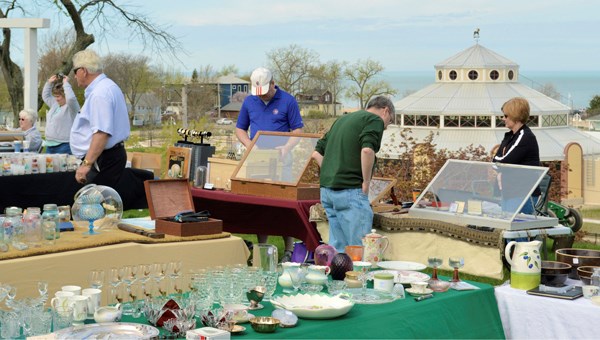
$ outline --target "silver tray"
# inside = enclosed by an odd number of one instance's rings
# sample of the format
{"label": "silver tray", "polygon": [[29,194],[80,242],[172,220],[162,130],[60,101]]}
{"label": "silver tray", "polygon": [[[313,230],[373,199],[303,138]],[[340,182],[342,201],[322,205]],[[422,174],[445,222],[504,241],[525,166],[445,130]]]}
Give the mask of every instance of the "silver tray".
{"label": "silver tray", "polygon": [[125,323],[119,322],[117,323],[108,323],[90,324],[78,326],[74,326],[60,330],[55,333],[57,339],[148,339],[157,338],[159,335],[159,330],[153,326],[133,323]]}

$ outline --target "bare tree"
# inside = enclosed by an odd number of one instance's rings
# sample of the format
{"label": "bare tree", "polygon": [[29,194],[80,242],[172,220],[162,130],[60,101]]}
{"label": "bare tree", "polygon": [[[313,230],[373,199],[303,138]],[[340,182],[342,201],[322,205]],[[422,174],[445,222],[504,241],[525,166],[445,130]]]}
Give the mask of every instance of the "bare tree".
{"label": "bare tree", "polygon": [[[27,13],[26,7],[37,8],[37,5],[41,5],[45,8],[53,8],[57,11],[66,14],[71,21],[75,35],[75,39],[66,54],[60,69],[66,75],[72,68],[72,56],[77,52],[85,49],[96,41],[95,36],[85,30],[97,32],[101,40],[108,34],[114,35],[122,26],[127,28],[121,31],[132,41],[141,41],[144,47],[156,52],[158,56],[168,54],[177,59],[176,53],[181,53],[182,49],[178,40],[163,27],[154,23],[146,16],[138,12],[130,11],[126,5],[117,5],[114,0],[46,0],[42,1],[21,0],[3,1],[0,6],[5,5],[0,11],[0,18],[9,18],[13,12]],[[11,40],[11,32],[10,28],[3,28],[3,39],[0,46],[0,65],[7,85],[11,100],[11,104],[15,117],[24,104],[23,91],[23,75],[20,68],[12,59],[10,54]]]}
{"label": "bare tree", "polygon": [[158,86],[158,82],[153,81],[156,79],[150,70],[148,57],[136,55],[136,56],[125,54],[112,54],[107,56],[103,59],[104,73],[119,85],[125,96],[131,105],[130,118],[134,116],[140,95],[147,91],[147,89],[153,86]]}
{"label": "bare tree", "polygon": [[351,65],[345,69],[345,75],[354,85],[347,90],[346,95],[350,98],[358,100],[360,108],[364,109],[371,98],[381,95],[394,95],[396,92],[387,81],[380,80],[376,80],[376,76],[380,74],[384,69],[384,68],[379,62],[369,59],[363,61],[359,60],[355,64]]}
{"label": "bare tree", "polygon": [[289,46],[273,50],[267,53],[267,58],[269,67],[274,74],[278,86],[293,95],[299,90],[299,85],[309,74],[311,67],[319,63],[319,55],[314,51],[293,44]]}
{"label": "bare tree", "polygon": [[561,95],[556,88],[553,83],[546,83],[540,88],[539,92],[549,97],[560,101],[561,97]]}

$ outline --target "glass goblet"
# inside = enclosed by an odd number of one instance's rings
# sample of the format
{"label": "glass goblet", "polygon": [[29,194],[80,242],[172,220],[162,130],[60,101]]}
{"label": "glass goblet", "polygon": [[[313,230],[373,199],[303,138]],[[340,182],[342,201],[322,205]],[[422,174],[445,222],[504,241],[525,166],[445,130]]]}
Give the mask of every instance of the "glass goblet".
{"label": "glass goblet", "polygon": [[303,268],[294,266],[287,269],[288,273],[289,273],[293,288],[294,288],[294,293],[298,292],[301,285],[304,281],[305,277],[305,273]]}
{"label": "glass goblet", "polygon": [[89,279],[90,285],[92,288],[101,289],[103,285],[104,281],[105,274],[104,270],[103,270],[95,269],[97,270],[92,270],[89,275]]}
{"label": "glass goblet", "polygon": [[367,273],[371,267],[372,266],[371,262],[361,261],[353,261],[353,268],[354,270],[359,272],[359,280],[362,282],[361,297],[364,300],[368,299],[367,298],[366,290],[367,280]]}
{"label": "glass goblet", "polygon": [[438,280],[438,267],[439,267],[443,264],[443,260],[440,256],[434,255],[428,257],[428,263],[429,267],[431,267],[433,271],[432,272],[431,280],[433,281]]}
{"label": "glass goblet", "polygon": [[138,279],[141,283],[142,292],[146,298],[147,297],[151,296],[147,292],[146,287],[146,283],[150,280],[152,271],[152,266],[149,264],[140,264],[138,270]]}
{"label": "glass goblet", "polygon": [[453,276],[450,282],[460,282],[459,274],[458,269],[463,267],[464,265],[464,258],[462,257],[449,257],[449,265],[453,268],[454,268]]}
{"label": "glass goblet", "polygon": [[37,288],[40,294],[40,296],[46,296],[48,291],[48,282],[46,281],[38,281],[37,286]]}

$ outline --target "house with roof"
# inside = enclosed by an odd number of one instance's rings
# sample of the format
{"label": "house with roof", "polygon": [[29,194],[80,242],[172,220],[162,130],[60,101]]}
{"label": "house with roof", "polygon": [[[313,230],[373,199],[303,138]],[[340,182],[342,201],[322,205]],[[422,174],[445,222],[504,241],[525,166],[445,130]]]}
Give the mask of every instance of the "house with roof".
{"label": "house with roof", "polygon": [[322,112],[328,115],[333,116],[343,115],[342,104],[334,100],[332,93],[328,90],[318,89],[314,89],[307,91],[295,94],[295,96],[299,106],[302,117],[313,111]]}
{"label": "house with roof", "polygon": [[470,145],[481,146],[490,151],[501,142],[506,129],[502,120],[503,115],[501,108],[506,101],[514,97],[525,97],[529,102],[531,110],[528,125],[536,136],[540,149],[540,160],[545,161],[561,161],[561,179],[553,179],[560,182],[564,193],[563,203],[578,206],[585,204],[600,204],[600,141],[569,125],[569,114],[571,108],[519,82],[520,69],[518,64],[483,46],[478,43],[434,65],[434,83],[394,103],[396,110],[395,122],[384,133],[382,144],[378,157],[395,158],[399,156],[393,141],[399,140],[402,129],[410,128],[415,140],[423,140],[433,132],[433,143],[439,148],[455,151]]}
{"label": "house with roof", "polygon": [[140,126],[150,124],[160,124],[161,120],[161,105],[160,98],[152,93],[142,93],[136,102],[135,106],[135,110],[133,110],[132,109],[131,103],[127,103],[128,109],[130,112],[135,111],[132,124],[135,126]]}
{"label": "house with roof", "polygon": [[245,93],[249,93],[250,89],[250,82],[246,80],[237,77],[231,73],[230,74],[216,78],[215,82],[218,87],[218,101],[217,106],[223,109],[223,107],[229,104],[236,93],[241,92]]}

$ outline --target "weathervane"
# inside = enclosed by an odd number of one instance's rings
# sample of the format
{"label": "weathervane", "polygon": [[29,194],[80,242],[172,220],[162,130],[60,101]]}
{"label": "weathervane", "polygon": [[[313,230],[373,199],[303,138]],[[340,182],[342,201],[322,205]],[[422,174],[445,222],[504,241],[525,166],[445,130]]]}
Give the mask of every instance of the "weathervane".
{"label": "weathervane", "polygon": [[479,38],[480,29],[476,28],[473,33],[473,37],[475,40],[477,44],[479,40]]}

